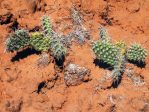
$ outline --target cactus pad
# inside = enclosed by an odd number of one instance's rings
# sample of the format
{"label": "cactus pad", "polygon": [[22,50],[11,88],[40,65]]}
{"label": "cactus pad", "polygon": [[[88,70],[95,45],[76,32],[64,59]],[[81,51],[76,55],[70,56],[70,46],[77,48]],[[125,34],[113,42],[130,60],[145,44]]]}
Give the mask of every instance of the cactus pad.
{"label": "cactus pad", "polygon": [[127,54],[127,58],[131,61],[140,62],[144,62],[147,55],[147,50],[145,48],[141,47],[142,46],[138,44],[134,44],[128,49]]}
{"label": "cactus pad", "polygon": [[50,20],[48,16],[43,16],[42,19],[42,25],[44,32],[45,36],[47,37],[51,37],[52,33],[52,25]]}
{"label": "cactus pad", "polygon": [[110,43],[105,42],[101,41],[97,41],[93,46],[93,48],[92,48],[97,58],[104,62],[105,63],[106,63],[112,66],[115,64],[116,57],[118,49],[116,46]]}
{"label": "cactus pad", "polygon": [[48,51],[50,47],[50,39],[48,38],[44,38],[43,34],[38,32],[36,32],[32,34],[30,40],[30,46],[34,48],[35,50],[40,51]]}
{"label": "cactus pad", "polygon": [[52,53],[52,54],[55,58],[59,60],[59,59],[63,59],[61,58],[66,55],[67,50],[64,46],[60,41],[59,39],[52,39],[51,43],[50,44],[50,49]]}
{"label": "cactus pad", "polygon": [[29,45],[29,39],[30,41],[29,36],[29,35],[28,31],[24,30],[17,30],[14,34],[10,35],[10,36],[6,41],[6,51],[10,52],[17,51],[20,49],[25,47]]}
{"label": "cactus pad", "polygon": [[112,72],[112,77],[115,83],[116,81],[118,83],[120,80],[122,76],[125,69],[126,58],[125,57],[126,52],[126,48],[125,44],[120,42],[120,43],[115,44],[117,45],[119,49],[117,53],[116,59],[114,67],[114,70]]}

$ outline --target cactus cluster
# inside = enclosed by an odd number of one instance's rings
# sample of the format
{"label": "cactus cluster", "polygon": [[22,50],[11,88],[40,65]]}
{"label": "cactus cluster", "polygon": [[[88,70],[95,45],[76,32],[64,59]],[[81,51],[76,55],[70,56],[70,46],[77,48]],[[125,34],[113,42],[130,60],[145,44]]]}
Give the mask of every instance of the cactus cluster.
{"label": "cactus cluster", "polygon": [[105,63],[106,63],[112,66],[115,65],[116,57],[118,50],[118,48],[114,45],[110,43],[101,41],[97,41],[93,46],[93,48],[92,48],[94,52],[95,53],[97,58]]}
{"label": "cactus cluster", "polygon": [[[73,38],[77,39],[79,43],[83,43],[84,42],[86,38],[90,36],[88,31],[84,28],[82,27],[78,27],[72,32],[67,36],[66,35],[67,39],[59,35],[53,30],[52,29],[52,24],[48,16],[44,16],[43,15],[42,20],[43,33],[39,32],[35,32],[30,34],[30,36],[28,31],[23,29],[15,31],[6,41],[6,51],[10,52],[17,51],[20,49],[27,47],[30,47],[45,54],[41,55],[41,57],[38,62],[38,65],[48,65],[50,61],[49,58],[49,54],[47,54],[47,51],[50,51],[51,54],[55,59],[60,60],[67,54],[67,47],[66,49],[67,44],[71,42]],[[100,39],[96,42],[90,41],[94,44],[92,44],[92,49],[96,56],[96,58],[105,63],[113,67],[112,75],[111,75],[114,81],[118,82],[122,75],[125,69],[125,64],[127,60],[129,60],[137,62],[145,62],[145,59],[147,55],[147,53],[146,49],[142,47],[138,44],[133,44],[128,50],[126,44],[122,42],[113,43],[105,28],[101,27],[99,35],[100,35]],[[76,9],[72,9],[72,17],[76,23],[81,25],[82,23],[82,19],[77,10]]]}
{"label": "cactus cluster", "polygon": [[20,49],[25,47],[29,45],[30,38],[29,33],[28,31],[21,29],[23,30],[18,30],[14,33],[10,35],[10,36],[6,41],[6,51],[10,52],[17,51]]}
{"label": "cactus cluster", "polygon": [[16,51],[27,46],[35,49],[35,50],[43,52],[46,51],[50,50],[54,58],[58,59],[62,59],[62,57],[66,55],[67,50],[62,40],[58,34],[52,30],[52,25],[50,20],[47,16],[43,16],[42,19],[42,24],[44,32],[45,33],[35,32],[30,35],[29,36],[29,32],[25,30],[18,30],[7,39],[6,44],[6,50],[12,52],[12,51]]}
{"label": "cactus cluster", "polygon": [[32,33],[31,36],[30,40],[30,44],[35,50],[40,51],[48,51],[50,46],[50,39],[48,38],[44,38],[44,35],[42,33],[36,32],[34,33]]}
{"label": "cactus cluster", "polygon": [[114,82],[119,82],[120,78],[121,78],[123,73],[125,69],[125,64],[127,60],[129,60],[137,62],[145,62],[145,59],[147,55],[147,53],[146,49],[141,47],[141,45],[137,44],[133,44],[128,50],[126,44],[123,42],[122,41],[114,43],[114,45],[111,41],[110,38],[107,33],[104,27],[103,26],[100,30],[100,40],[94,43],[92,48],[96,56],[96,58],[110,65],[114,68],[112,72],[111,77],[112,77]]}

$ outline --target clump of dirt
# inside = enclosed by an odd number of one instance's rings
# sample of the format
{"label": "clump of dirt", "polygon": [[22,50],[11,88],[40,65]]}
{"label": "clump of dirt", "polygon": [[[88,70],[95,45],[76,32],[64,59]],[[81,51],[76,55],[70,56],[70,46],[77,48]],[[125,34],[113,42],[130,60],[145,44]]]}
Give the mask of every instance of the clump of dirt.
{"label": "clump of dirt", "polygon": [[[70,13],[73,7],[80,13],[81,21],[81,26],[86,28],[90,35],[90,39],[95,40],[99,39],[99,33],[98,28],[104,25],[114,41],[123,40],[129,45],[133,42],[141,43],[146,48],[149,50],[149,41],[148,37],[149,32],[148,28],[149,24],[149,1],[141,0],[69,0],[0,0],[0,73],[0,112],[77,112],[95,112],[99,111],[108,112],[115,111],[119,112],[123,111],[134,112],[138,111],[143,112],[149,112],[149,58],[146,59],[146,65],[139,67],[133,64],[126,65],[127,68],[133,68],[134,73],[133,74],[124,73],[123,78],[119,86],[116,88],[109,87],[112,81],[108,81],[104,86],[100,85],[100,80],[110,71],[99,64],[95,64],[95,57],[91,49],[91,46],[89,41],[83,43],[83,45],[73,42],[69,47],[69,52],[63,64],[63,68],[59,71],[55,68],[55,63],[50,60],[48,63],[43,62],[44,67],[39,67],[42,61],[37,62],[40,57],[39,53],[31,49],[26,49],[22,51],[11,53],[5,53],[5,41],[10,33],[21,28],[29,30],[31,32],[40,31],[41,27],[40,20],[43,15],[47,15],[51,17],[54,28],[55,31],[62,35],[70,33],[78,24],[74,24],[74,20],[72,20]],[[92,80],[89,81],[76,86],[66,86],[64,79],[64,70],[68,63],[73,63],[79,66],[84,67],[89,69]]]}

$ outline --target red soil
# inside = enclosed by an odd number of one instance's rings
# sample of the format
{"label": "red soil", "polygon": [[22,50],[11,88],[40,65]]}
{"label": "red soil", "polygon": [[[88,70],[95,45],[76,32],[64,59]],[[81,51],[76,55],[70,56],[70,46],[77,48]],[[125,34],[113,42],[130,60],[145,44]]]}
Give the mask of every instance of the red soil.
{"label": "red soil", "polygon": [[[146,61],[146,65],[144,68],[140,68],[132,64],[128,64],[127,67],[133,67],[136,75],[137,74],[142,77],[145,84],[140,86],[135,86],[131,80],[124,73],[122,81],[118,87],[119,88],[101,89],[97,88],[98,80],[102,78],[105,74],[107,70],[93,64],[95,57],[88,44],[83,45],[82,47],[77,44],[73,44],[70,51],[68,56],[66,57],[65,64],[71,61],[78,65],[86,67],[91,70],[91,74],[92,80],[84,83],[78,86],[67,87],[64,82],[64,74],[60,72],[60,77],[54,83],[52,79],[56,76],[55,75],[54,64],[52,63],[44,68],[38,68],[36,62],[39,57],[40,56],[36,54],[30,55],[25,58],[12,62],[11,60],[17,53],[4,53],[5,45],[5,41],[7,37],[11,31],[10,27],[14,18],[16,18],[19,24],[19,28],[23,28],[31,30],[40,25],[40,18],[45,14],[51,17],[54,24],[55,28],[58,32],[67,32],[67,30],[62,29],[65,24],[71,23],[71,20],[69,19],[61,21],[62,17],[68,17],[70,8],[75,4],[80,10],[84,15],[84,25],[91,33],[93,40],[98,40],[98,29],[102,24],[106,24],[108,31],[114,41],[123,40],[129,45],[133,42],[137,42],[142,44],[149,52],[149,1],[147,0],[0,0],[0,15],[4,15],[8,13],[12,13],[13,15],[12,19],[9,24],[0,25],[0,95],[0,112],[102,112],[149,112],[149,61],[148,57]],[[39,83],[51,79],[51,83],[49,85],[52,89],[45,88],[38,94],[33,91],[37,90]],[[101,17],[102,12],[106,12],[105,8],[108,6],[109,8],[109,12],[107,16],[110,20],[112,24],[108,24]]]}

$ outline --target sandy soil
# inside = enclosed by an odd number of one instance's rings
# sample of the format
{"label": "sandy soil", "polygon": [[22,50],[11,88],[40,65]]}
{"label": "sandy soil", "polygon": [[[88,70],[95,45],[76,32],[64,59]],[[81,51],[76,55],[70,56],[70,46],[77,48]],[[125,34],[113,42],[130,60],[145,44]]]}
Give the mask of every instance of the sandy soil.
{"label": "sandy soil", "polygon": [[[80,85],[67,87],[64,82],[64,73],[60,71],[58,79],[54,80],[56,72],[55,70],[54,63],[51,62],[46,68],[38,68],[36,63],[39,56],[37,52],[27,50],[21,58],[15,53],[5,53],[5,41],[10,33],[12,32],[14,22],[17,18],[18,24],[18,29],[23,28],[31,31],[41,29],[40,18],[45,14],[51,17],[56,30],[60,33],[67,33],[70,29],[64,29],[65,24],[72,24],[71,19],[62,19],[70,16],[70,9],[74,4],[78,8],[83,15],[84,19],[84,25],[90,32],[93,40],[97,40],[99,38],[98,33],[99,33],[98,29],[104,24],[114,41],[119,40],[123,40],[129,45],[133,42],[141,43],[149,52],[149,0],[0,0],[0,14],[5,20],[5,15],[9,13],[13,15],[10,20],[10,21],[0,25],[0,112],[127,112],[149,112],[149,59],[147,58],[145,67],[142,68],[132,64],[127,64],[127,68],[132,67],[135,72],[135,75],[141,77],[144,84],[136,86],[134,81],[127,77],[127,73],[124,73],[123,78],[120,84],[117,88],[107,88],[108,82],[102,85],[106,87],[101,89],[98,80],[102,78],[106,74],[107,70],[102,67],[95,64],[95,56],[91,49],[90,45],[86,43],[82,46],[75,43],[72,45],[64,64],[66,65],[70,62],[83,66],[91,70],[91,81],[85,82]],[[38,88],[39,84],[42,84],[45,80],[50,80],[49,88],[44,87],[40,93],[35,92]]]}

